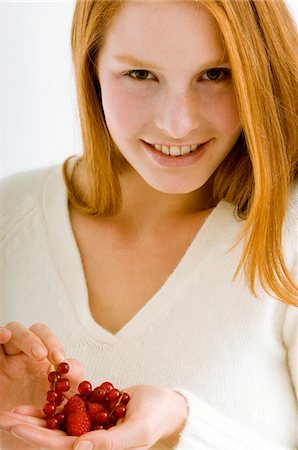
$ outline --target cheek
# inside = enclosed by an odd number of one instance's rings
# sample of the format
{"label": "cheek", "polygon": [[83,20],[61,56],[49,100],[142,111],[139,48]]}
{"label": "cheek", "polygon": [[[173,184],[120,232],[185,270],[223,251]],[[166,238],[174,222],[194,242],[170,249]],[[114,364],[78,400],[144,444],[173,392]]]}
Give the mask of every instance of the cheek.
{"label": "cheek", "polygon": [[241,126],[237,105],[235,97],[233,90],[229,89],[225,92],[221,92],[220,95],[215,95],[209,99],[208,104],[206,104],[206,113],[210,121],[217,130],[222,133],[232,133],[238,131]]}
{"label": "cheek", "polygon": [[222,125],[224,129],[233,131],[234,129],[238,130],[241,125],[238,109],[235,97],[234,96],[227,96],[227,97],[224,102],[223,110],[221,113],[222,121]]}
{"label": "cheek", "polygon": [[[132,92],[132,89],[128,89],[120,83],[112,80],[104,80],[101,84],[102,96],[102,100],[105,117],[108,127],[112,135],[114,133],[128,138],[136,134],[141,127],[145,124],[148,119],[148,112],[151,108],[148,108],[148,99],[144,100],[144,96],[137,95],[137,92]],[[144,106],[146,103],[146,109]]]}

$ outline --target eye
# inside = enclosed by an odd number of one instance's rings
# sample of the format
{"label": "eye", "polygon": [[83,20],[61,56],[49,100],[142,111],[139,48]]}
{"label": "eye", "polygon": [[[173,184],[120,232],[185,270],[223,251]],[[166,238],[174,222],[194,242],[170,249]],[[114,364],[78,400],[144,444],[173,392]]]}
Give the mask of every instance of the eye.
{"label": "eye", "polygon": [[229,69],[216,68],[212,68],[205,72],[201,79],[208,81],[222,81],[227,79],[230,78],[231,74]]}
{"label": "eye", "polygon": [[[154,79],[153,75],[149,71],[145,70],[132,70],[130,71],[125,73],[124,76],[127,76],[136,80],[145,80],[145,81]],[[149,78],[147,77],[151,76],[151,78]]]}

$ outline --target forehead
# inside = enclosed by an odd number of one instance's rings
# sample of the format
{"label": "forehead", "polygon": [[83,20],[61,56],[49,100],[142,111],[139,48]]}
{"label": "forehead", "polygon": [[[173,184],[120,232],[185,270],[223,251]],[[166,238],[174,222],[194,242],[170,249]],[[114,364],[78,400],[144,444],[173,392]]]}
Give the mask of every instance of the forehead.
{"label": "forehead", "polygon": [[157,64],[162,62],[157,59],[166,57],[170,60],[176,61],[183,54],[186,59],[191,58],[198,52],[207,52],[219,57],[223,55],[224,49],[223,42],[216,21],[206,9],[198,2],[193,0],[125,0],[120,11],[114,18],[109,27],[104,46],[102,50],[110,53],[117,52],[130,53],[149,60],[153,57]]}

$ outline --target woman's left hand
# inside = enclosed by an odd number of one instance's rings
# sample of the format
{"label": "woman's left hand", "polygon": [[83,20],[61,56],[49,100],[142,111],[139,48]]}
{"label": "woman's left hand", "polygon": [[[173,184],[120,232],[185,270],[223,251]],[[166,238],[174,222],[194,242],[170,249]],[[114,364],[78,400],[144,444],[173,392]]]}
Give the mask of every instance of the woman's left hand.
{"label": "woman's left hand", "polygon": [[[178,393],[167,388],[148,385],[137,385],[124,390],[130,395],[131,399],[127,406],[127,413],[122,423],[106,431],[102,430],[89,432],[77,438],[67,435],[61,431],[45,429],[45,421],[38,416],[38,410],[33,407],[23,406],[15,408],[13,413],[0,413],[0,429],[10,432],[27,442],[43,450],[88,450],[125,450],[129,449],[140,450],[146,450],[153,446],[156,442],[161,441],[170,447],[174,446],[179,438],[179,434],[183,429],[186,421],[188,410],[185,398]],[[90,443],[90,447],[82,446],[86,441]]]}

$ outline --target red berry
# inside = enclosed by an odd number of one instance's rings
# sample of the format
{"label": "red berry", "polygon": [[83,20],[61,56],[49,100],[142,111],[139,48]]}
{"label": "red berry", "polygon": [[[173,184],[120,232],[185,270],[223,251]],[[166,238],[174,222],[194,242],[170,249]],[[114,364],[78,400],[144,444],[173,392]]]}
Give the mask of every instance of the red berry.
{"label": "red berry", "polygon": [[118,419],[123,418],[126,414],[126,407],[123,405],[117,405],[114,410],[114,414]]}
{"label": "red berry", "polygon": [[97,403],[102,403],[106,400],[107,392],[103,387],[96,387],[93,391],[91,395],[91,401]]}
{"label": "red berry", "polygon": [[55,402],[56,406],[60,406],[64,400],[64,396],[62,392],[58,390],[56,391],[54,392],[56,392],[58,396],[56,401]]}
{"label": "red berry", "polygon": [[84,396],[87,397],[89,397],[91,395],[92,391],[92,386],[90,382],[88,381],[83,381],[79,384],[78,389],[79,393]]}
{"label": "red berry", "polygon": [[121,399],[121,404],[125,406],[126,406],[130,399],[130,396],[128,394],[124,392]]}
{"label": "red berry", "polygon": [[96,423],[103,425],[108,424],[109,421],[109,417],[108,412],[104,411],[100,411],[96,416]]}
{"label": "red berry", "polygon": [[116,406],[117,405],[117,401],[108,402],[108,400],[105,404],[106,409],[110,412],[112,412]]}
{"label": "red berry", "polygon": [[58,426],[60,426],[64,423],[65,419],[65,415],[62,413],[58,413],[60,414],[57,414],[53,417],[56,418],[58,422]]}
{"label": "red berry", "polygon": [[51,417],[52,418],[48,418],[46,422],[46,427],[50,429],[57,429],[59,425],[58,422],[57,418]]}
{"label": "red berry", "polygon": [[57,399],[58,401],[58,392],[51,390],[50,389],[47,393],[47,397],[46,397],[48,402],[53,403],[57,404],[56,403]]}
{"label": "red berry", "polygon": [[61,378],[61,376],[58,372],[54,371],[53,371],[48,374],[48,380],[51,384],[54,383]]}
{"label": "red berry", "polygon": [[56,384],[56,389],[60,391],[65,392],[69,390],[70,388],[70,383],[68,379],[66,378],[62,378],[58,380]]}
{"label": "red berry", "polygon": [[107,401],[111,402],[118,401],[118,399],[119,399],[121,395],[119,390],[117,389],[112,389],[112,390],[108,392],[107,397]]}
{"label": "red berry", "polygon": [[69,372],[69,364],[67,362],[63,362],[58,365],[58,373],[61,374],[65,374]]}
{"label": "red berry", "polygon": [[107,392],[112,391],[110,390],[114,389],[114,387],[112,383],[108,382],[105,382],[101,384],[100,387],[104,388]]}
{"label": "red berry", "polygon": [[68,399],[64,407],[60,409],[60,412],[56,412],[56,407],[61,405],[66,397],[63,393],[70,389],[70,383],[69,379],[65,377],[61,377],[69,372],[69,363],[63,362],[57,366],[55,371],[48,373],[48,379],[51,385],[51,389],[47,393],[47,399],[48,403],[44,405],[43,410],[46,417],[46,426],[50,429],[59,429],[66,432],[69,436],[79,436],[90,431],[97,430],[108,430],[117,424],[118,420],[124,417],[126,413],[126,406],[130,399],[129,395],[116,389],[111,382],[106,381],[93,390],[90,382],[86,380],[82,381],[78,387],[78,394],[74,395]]}
{"label": "red berry", "polygon": [[104,426],[102,425],[97,424],[92,427],[92,431],[99,430],[104,430]]}
{"label": "red berry", "polygon": [[108,424],[111,425],[116,425],[118,420],[118,418],[113,414],[115,413],[109,415],[109,420]]}
{"label": "red berry", "polygon": [[51,417],[55,414],[56,410],[56,406],[55,405],[51,403],[44,404],[43,411],[46,417]]}
{"label": "red berry", "polygon": [[67,401],[67,402],[64,407],[63,412],[65,415],[69,415],[71,413],[79,411],[86,411],[85,403],[84,400],[77,395],[73,396]]}
{"label": "red berry", "polygon": [[68,435],[75,436],[81,436],[81,435],[90,431],[91,427],[91,420],[86,412],[82,411],[78,411],[76,412],[70,413],[66,420],[66,430],[68,434]]}
{"label": "red berry", "polygon": [[98,422],[98,420],[97,418],[99,413],[102,412],[107,412],[105,408],[101,405],[97,403],[91,403],[88,405],[88,409],[87,411],[89,416],[92,420],[94,422]]}

